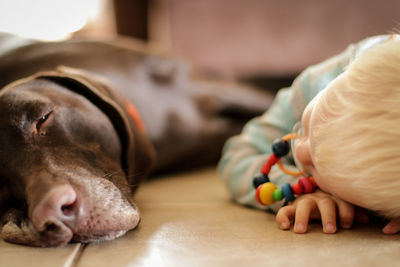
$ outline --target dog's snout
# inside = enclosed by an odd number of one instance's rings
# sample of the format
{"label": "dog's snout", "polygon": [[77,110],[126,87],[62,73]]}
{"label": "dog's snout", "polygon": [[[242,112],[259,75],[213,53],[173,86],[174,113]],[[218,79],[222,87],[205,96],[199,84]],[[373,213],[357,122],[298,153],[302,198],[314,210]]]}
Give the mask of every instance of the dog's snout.
{"label": "dog's snout", "polygon": [[71,239],[73,235],[72,229],[75,227],[78,222],[82,208],[79,202],[76,191],[69,185],[60,185],[54,188],[53,188],[44,195],[42,199],[34,208],[32,212],[32,221],[35,227],[43,236],[47,240],[54,240],[51,242],[57,242],[58,245],[68,243]]}

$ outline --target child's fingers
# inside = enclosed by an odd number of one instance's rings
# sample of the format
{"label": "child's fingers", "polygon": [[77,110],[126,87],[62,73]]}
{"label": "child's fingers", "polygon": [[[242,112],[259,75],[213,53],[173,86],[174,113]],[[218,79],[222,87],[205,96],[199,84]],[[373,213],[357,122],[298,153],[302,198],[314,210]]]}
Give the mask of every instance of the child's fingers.
{"label": "child's fingers", "polygon": [[276,216],[276,223],[278,224],[279,228],[283,230],[287,230],[290,229],[290,221],[293,220],[296,211],[296,207],[292,205],[290,205],[280,208]]}
{"label": "child's fingers", "polygon": [[337,228],[336,227],[336,205],[334,201],[330,198],[325,198],[318,201],[317,205],[321,215],[321,217],[323,228],[324,233],[332,234],[336,232]]}
{"label": "child's fingers", "polygon": [[336,199],[336,204],[338,209],[338,213],[341,227],[345,228],[347,229],[351,227],[353,223],[355,214],[355,210],[354,206],[345,201],[344,201],[340,199]]}
{"label": "child's fingers", "polygon": [[304,198],[298,202],[296,210],[295,217],[294,232],[299,233],[304,233],[307,231],[307,227],[311,212],[315,207],[316,205],[314,200],[308,198]]}
{"label": "child's fingers", "polygon": [[382,229],[383,233],[388,234],[395,234],[399,232],[400,230],[400,219],[396,219],[391,221]]}

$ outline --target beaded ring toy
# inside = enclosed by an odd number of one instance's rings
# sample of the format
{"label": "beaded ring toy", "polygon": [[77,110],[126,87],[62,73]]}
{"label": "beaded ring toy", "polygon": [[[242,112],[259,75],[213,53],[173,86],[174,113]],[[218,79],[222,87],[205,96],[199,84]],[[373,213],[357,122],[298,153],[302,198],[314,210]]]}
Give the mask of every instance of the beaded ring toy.
{"label": "beaded ring toy", "polygon": [[[263,205],[268,205],[285,198],[286,201],[293,201],[296,195],[311,193],[314,191],[317,186],[316,182],[312,176],[306,176],[306,173],[302,170],[296,172],[287,169],[280,161],[281,157],[285,156],[290,152],[289,141],[299,137],[296,133],[292,133],[285,136],[280,140],[272,144],[272,153],[263,165],[261,169],[261,175],[257,176],[253,179],[253,184],[256,189],[256,198],[259,203]],[[281,188],[277,188],[269,179],[268,175],[273,165],[277,164],[284,173],[294,176],[300,176],[298,183],[292,185],[288,184],[284,184]]]}

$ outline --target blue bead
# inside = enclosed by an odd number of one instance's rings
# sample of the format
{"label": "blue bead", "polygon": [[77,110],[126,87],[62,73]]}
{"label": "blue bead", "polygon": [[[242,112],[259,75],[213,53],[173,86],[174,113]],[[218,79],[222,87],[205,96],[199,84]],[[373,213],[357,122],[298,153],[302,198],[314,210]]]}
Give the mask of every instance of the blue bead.
{"label": "blue bead", "polygon": [[293,201],[295,199],[294,196],[292,189],[290,184],[284,184],[282,187],[282,191],[284,196],[287,202],[288,201]]}
{"label": "blue bead", "polygon": [[253,180],[253,184],[254,188],[256,188],[257,189],[259,185],[269,182],[270,182],[270,180],[268,176],[264,174],[263,174],[256,176]]}
{"label": "blue bead", "polygon": [[272,144],[272,150],[275,155],[276,156],[280,158],[281,157],[285,156],[289,153],[290,149],[289,143],[288,142],[283,140],[280,140]]}

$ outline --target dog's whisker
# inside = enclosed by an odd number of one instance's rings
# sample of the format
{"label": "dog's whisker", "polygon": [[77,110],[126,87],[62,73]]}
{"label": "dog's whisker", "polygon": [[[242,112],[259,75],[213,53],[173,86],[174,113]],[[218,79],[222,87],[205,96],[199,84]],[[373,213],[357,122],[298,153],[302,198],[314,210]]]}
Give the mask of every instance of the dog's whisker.
{"label": "dog's whisker", "polygon": [[126,178],[129,179],[137,177],[143,175],[143,172],[139,173],[136,173],[131,175],[127,175]]}
{"label": "dog's whisker", "polygon": [[[144,172],[140,172],[130,175],[128,175],[126,176],[128,181],[129,181],[131,180],[131,178],[134,178],[142,175],[143,173]],[[138,187],[140,184],[140,182],[136,183],[130,183],[128,182],[128,184],[131,188]],[[134,179],[132,179],[132,180],[136,180]]]}
{"label": "dog's whisker", "polygon": [[116,171],[114,172],[104,174],[102,178],[109,178],[119,173],[119,172]]}
{"label": "dog's whisker", "polygon": [[130,188],[135,188],[139,187],[140,184],[136,183],[138,184],[128,184]]}

